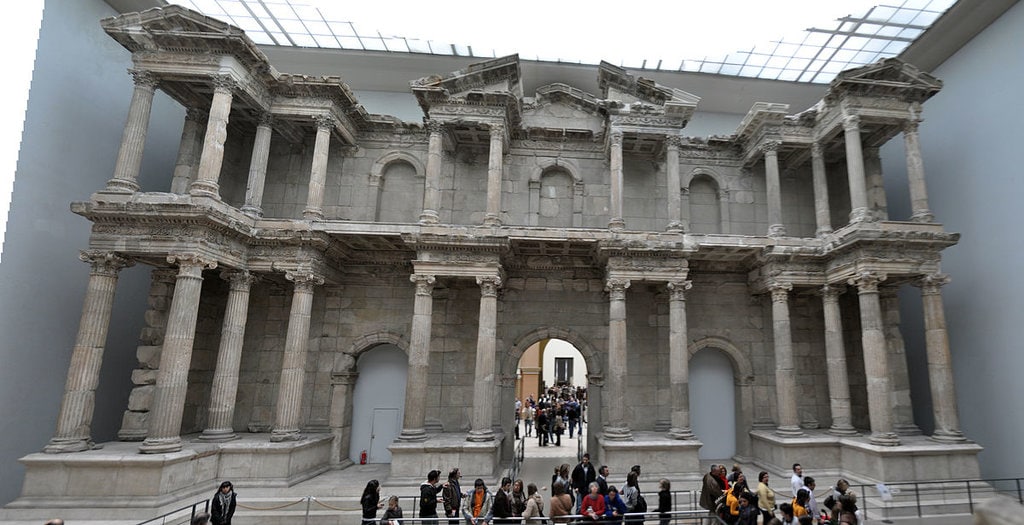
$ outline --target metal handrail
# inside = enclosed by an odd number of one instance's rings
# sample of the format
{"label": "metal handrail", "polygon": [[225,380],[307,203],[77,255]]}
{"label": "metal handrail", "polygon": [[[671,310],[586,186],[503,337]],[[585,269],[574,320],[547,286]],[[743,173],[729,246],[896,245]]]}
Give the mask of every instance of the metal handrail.
{"label": "metal handrail", "polygon": [[203,505],[203,512],[208,512],[210,499],[204,499],[206,500],[201,500],[189,505],[184,506],[168,512],[159,516],[141,522],[136,525],[144,525],[156,522],[158,520],[163,520],[159,522],[162,524],[166,523],[168,517],[179,513],[187,509],[191,509],[190,514],[189,523],[193,520],[197,513],[195,508],[199,505]]}
{"label": "metal handrail", "polygon": [[[953,494],[965,494],[969,513],[974,514],[978,494],[972,484],[978,484],[983,483],[991,487],[993,492],[1015,497],[1019,504],[1024,504],[1024,492],[1022,482],[1024,478],[990,478],[988,479],[973,479],[922,481],[894,482],[885,484],[893,495],[895,500],[910,501],[902,496],[905,491],[913,490],[913,503],[916,508],[916,517],[920,518],[931,514],[925,513],[927,501],[922,501],[922,492],[926,493],[931,490],[941,490],[944,497]],[[872,498],[879,497],[877,490],[877,485],[859,484],[850,485],[850,489],[859,493],[858,504],[867,516],[869,506],[869,493]],[[891,508],[889,504],[877,505],[877,499],[875,504],[880,512]],[[1013,487],[1008,490],[1004,488],[1008,483]],[[958,490],[958,486],[964,487]]]}

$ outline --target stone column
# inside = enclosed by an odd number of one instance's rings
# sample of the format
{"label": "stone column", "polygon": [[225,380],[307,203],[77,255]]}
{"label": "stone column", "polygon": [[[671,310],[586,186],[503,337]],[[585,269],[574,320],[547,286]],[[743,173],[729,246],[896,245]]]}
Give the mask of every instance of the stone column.
{"label": "stone column", "polygon": [[240,210],[248,216],[254,218],[262,217],[262,201],[269,156],[272,132],[273,116],[268,113],[261,113],[252,150],[245,197],[245,203]]}
{"label": "stone column", "polygon": [[822,293],[824,309],[825,343],[831,416],[832,422],[829,433],[837,435],[853,435],[857,432],[852,425],[851,403],[847,364],[842,333],[841,311],[838,298],[846,289],[842,286],[825,284],[822,288]]}
{"label": "stone column", "polygon": [[782,205],[780,176],[777,153],[782,142],[775,140],[767,140],[761,146],[764,155],[765,163],[767,198],[768,236],[773,237],[786,236],[786,231],[782,217]]}
{"label": "stone column", "polygon": [[[626,289],[630,286],[630,280],[610,278],[606,282],[606,289],[610,295],[608,347],[608,365],[607,392],[612,405],[625,407],[626,403],[627,361],[628,363],[627,344]],[[611,440],[632,440],[632,436],[626,417],[628,409],[608,410],[609,419],[604,430],[604,438]]]}
{"label": "stone column", "polygon": [[187,194],[192,177],[192,172],[197,160],[197,144],[203,130],[203,125],[206,121],[206,115],[197,109],[189,108],[186,113],[181,138],[170,189],[170,193],[181,194]]}
{"label": "stone column", "polygon": [[873,220],[888,220],[887,203],[880,151],[879,147],[865,147],[863,151],[867,189],[867,196],[868,206]]}
{"label": "stone column", "polygon": [[828,191],[826,166],[824,156],[823,146],[819,143],[815,142],[811,146],[812,162],[813,190],[815,202],[815,214],[817,227],[816,232],[816,236],[821,237],[832,232]]}
{"label": "stone column", "polygon": [[303,212],[303,218],[307,220],[316,221],[324,219],[322,207],[323,203],[329,154],[331,132],[335,124],[334,119],[327,115],[315,116],[317,129],[310,178],[308,187],[307,204]]}
{"label": "stone column", "polygon": [[474,391],[471,428],[467,440],[472,441],[493,441],[495,437],[492,429],[493,403],[492,395],[495,384],[495,375],[494,371],[495,361],[497,313],[497,289],[502,284],[499,276],[479,276],[475,279],[481,290],[477,347],[474,380]]}
{"label": "stone column", "polygon": [[681,138],[677,136],[667,136],[666,141],[666,167],[668,222],[667,231],[672,232],[684,232],[681,220],[682,203],[679,159],[679,149],[681,145]]}
{"label": "stone column", "polygon": [[276,407],[275,420],[270,440],[274,442],[300,440],[299,429],[302,396],[304,385],[312,305],[315,286],[323,285],[324,277],[310,271],[286,271],[285,278],[295,283],[291,305]]}
{"label": "stone column", "polygon": [[226,75],[213,76],[214,95],[212,101],[196,180],[191,184],[189,194],[196,196],[205,196],[219,199],[219,178],[224,156],[224,145],[227,135],[227,128],[232,102],[232,93],[237,84],[232,78]]}
{"label": "stone column", "polygon": [[918,120],[907,120],[903,126],[903,131],[906,153],[907,171],[912,211],[911,220],[918,222],[934,222],[934,216],[929,209],[925,180],[924,166],[921,152],[918,131]]}
{"label": "stone column", "polygon": [[692,287],[692,282],[687,280],[680,280],[667,283],[670,296],[669,325],[669,360],[670,392],[672,408],[671,415],[671,426],[668,433],[672,439],[695,439],[691,429],[689,406],[688,358],[689,360],[685,292]]}
{"label": "stone column", "polygon": [[871,221],[871,216],[867,203],[866,180],[860,130],[860,117],[856,115],[847,115],[843,121],[850,199],[851,203],[850,224]]}
{"label": "stone column", "polygon": [[942,274],[931,274],[923,277],[915,284],[921,288],[924,313],[927,358],[935,427],[932,439],[941,442],[962,442],[967,440],[960,430],[950,350],[941,291],[941,287],[950,281],[949,276]]}
{"label": "stone column", "polygon": [[151,111],[153,97],[157,83],[156,78],[148,71],[136,69],[129,69],[135,85],[117,159],[114,170],[113,178],[107,182],[105,191],[115,193],[134,193],[140,189],[137,181],[141,166],[143,154]]}
{"label": "stone column", "polygon": [[492,124],[490,128],[490,138],[488,168],[486,212],[483,224],[487,226],[501,226],[500,214],[501,210],[502,182],[505,127],[500,124]]}
{"label": "stone column", "polygon": [[182,449],[180,434],[182,417],[188,384],[188,372],[190,367],[201,293],[203,268],[216,268],[216,262],[205,259],[195,254],[168,255],[168,262],[179,266],[167,325],[154,394],[153,408],[150,413],[148,436],[139,448],[140,453],[163,453],[176,452]]}
{"label": "stone column", "polygon": [[776,386],[778,421],[777,434],[785,436],[799,436],[804,434],[799,425],[796,384],[788,296],[793,284],[784,282],[771,282],[768,287],[772,300],[772,320],[776,374]]}
{"label": "stone column", "polygon": [[348,456],[351,439],[351,425],[353,408],[352,403],[354,388],[358,375],[355,371],[355,359],[347,354],[338,354],[347,363],[339,368],[336,361],[335,370],[340,370],[331,374],[331,403],[329,423],[333,438],[330,462],[334,467],[352,463]]}
{"label": "stone column", "polygon": [[719,207],[720,215],[720,233],[727,234],[731,233],[730,194],[729,189],[721,188],[718,192]]}
{"label": "stone column", "polygon": [[222,328],[220,345],[212,384],[207,427],[198,439],[209,441],[225,441],[238,438],[233,429],[233,419],[246,324],[251,285],[256,277],[246,270],[224,271],[220,276],[231,283]]}
{"label": "stone column", "polygon": [[432,324],[432,292],[435,281],[434,275],[413,274],[410,279],[415,285],[415,299],[409,350],[409,360],[403,428],[398,439],[404,441],[422,441],[427,438],[424,426]]}
{"label": "stone column", "polygon": [[690,192],[689,187],[682,187],[680,193],[680,205],[681,209],[680,228],[685,232],[690,231],[690,222],[691,218],[690,207]]}
{"label": "stone column", "polygon": [[611,216],[609,222],[609,229],[614,230],[623,230],[625,226],[623,215],[623,155],[622,151],[623,139],[623,133],[618,130],[612,130],[610,137],[610,208]]}
{"label": "stone column", "polygon": [[915,424],[911,397],[909,373],[904,340],[900,330],[900,317],[898,291],[898,286],[886,286],[880,288],[879,295],[883,318],[883,326],[890,368],[889,372],[891,404],[893,408],[893,430],[900,435],[920,435],[921,431]]}
{"label": "stone column", "polygon": [[893,421],[890,394],[889,367],[878,288],[880,282],[886,279],[886,275],[865,271],[848,280],[848,284],[858,287],[862,335],[862,344],[867,384],[868,404],[871,431],[870,442],[877,445],[890,446],[900,445],[899,437],[893,431]]}
{"label": "stone column", "polygon": [[437,224],[439,220],[439,213],[441,197],[441,176],[443,160],[443,141],[444,125],[440,122],[430,120],[427,124],[430,133],[429,137],[427,162],[425,170],[425,182],[423,202],[423,209],[418,222],[424,224]]}
{"label": "stone column", "polygon": [[56,432],[44,449],[47,453],[75,452],[87,450],[93,447],[91,436],[91,424],[95,409],[95,391],[98,385],[102,361],[110,320],[111,312],[119,271],[135,263],[113,252],[83,251],[78,255],[82,261],[90,264],[91,268],[78,331],[68,371],[65,390],[57,422]]}

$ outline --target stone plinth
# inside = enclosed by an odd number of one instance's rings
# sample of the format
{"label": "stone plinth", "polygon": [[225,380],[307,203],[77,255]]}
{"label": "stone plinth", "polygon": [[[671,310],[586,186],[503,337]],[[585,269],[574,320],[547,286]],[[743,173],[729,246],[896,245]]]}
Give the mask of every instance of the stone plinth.
{"label": "stone plinth", "polygon": [[453,466],[459,466],[465,479],[471,480],[480,477],[486,479],[492,478],[501,464],[500,452],[504,434],[496,431],[494,441],[467,441],[465,433],[448,433],[428,435],[425,440],[413,442],[405,441],[395,441],[389,448],[392,455],[390,480],[419,479],[423,477],[425,472],[436,469],[446,472]]}
{"label": "stone plinth", "polygon": [[608,465],[612,473],[626,473],[634,465],[641,465],[644,475],[657,477],[689,475],[700,471],[699,450],[704,444],[697,439],[685,440],[674,439],[664,432],[632,431],[632,440],[627,441],[607,439],[603,436],[597,436],[598,448],[597,463]]}
{"label": "stone plinth", "polygon": [[240,439],[225,443],[210,443],[195,440],[196,436],[185,437],[183,450],[162,454],[139,454],[135,442],[107,442],[102,448],[79,453],[57,454],[34,453],[20,459],[26,470],[22,496],[9,504],[7,508],[24,509],[36,508],[61,509],[65,518],[87,517],[95,514],[94,508],[117,512],[103,515],[110,519],[122,517],[132,518],[155,513],[164,507],[194,497],[207,497],[224,478],[249,487],[287,487],[316,476],[328,470],[331,438],[328,434],[315,435],[299,441],[271,444],[268,434],[240,434]]}

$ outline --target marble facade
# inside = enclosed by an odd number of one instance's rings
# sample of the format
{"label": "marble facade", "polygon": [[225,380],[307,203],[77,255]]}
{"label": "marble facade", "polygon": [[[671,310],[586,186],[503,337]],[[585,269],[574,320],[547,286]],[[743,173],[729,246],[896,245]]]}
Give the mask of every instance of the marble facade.
{"label": "marble facade", "polygon": [[[341,78],[280,74],[242,31],[176,5],[103,20],[106,32],[133,54],[135,87],[114,174],[106,186],[71,209],[94,224],[83,259],[92,269],[56,432],[43,452],[26,457],[25,506],[41,498],[159,506],[226,476],[268,486],[289,484],[347,464],[358,356],[380,344],[394,344],[409,356],[402,430],[392,448],[394,478],[420,478],[428,466],[459,464],[467,475],[492,476],[511,459],[514,380],[518,359],[531,344],[553,337],[570,341],[586,358],[591,405],[587,449],[620,473],[636,462],[662,476],[695,474],[700,444],[691,428],[688,357],[708,347],[727,355],[735,371],[737,457],[780,471],[793,461],[867,480],[906,480],[894,460],[951,478],[977,476],[977,447],[959,429],[942,300],[941,252],[959,241],[930,211],[917,135],[923,103],[942,88],[940,81],[895,58],[839,74],[817,106],[794,115],[785,104],[756,103],[731,137],[690,137],[684,129],[701,102],[697,95],[655,83],[607,63],[597,67],[600,95],[555,83],[524,94],[518,56],[502,57],[452,73],[413,80],[410,87],[425,115],[422,123],[367,112]],[[152,287],[118,443],[96,451],[89,430],[118,270],[130,264],[152,266]],[[904,285],[921,286],[936,431],[925,437],[913,425],[894,289]],[[187,109],[178,160],[165,192],[142,191],[137,182],[154,91],[160,89]],[[913,214],[906,222],[887,217],[877,148],[900,135],[905,141]],[[95,472],[131,468],[131,494],[111,485],[84,486]],[[446,396],[426,395],[444,384]]]}

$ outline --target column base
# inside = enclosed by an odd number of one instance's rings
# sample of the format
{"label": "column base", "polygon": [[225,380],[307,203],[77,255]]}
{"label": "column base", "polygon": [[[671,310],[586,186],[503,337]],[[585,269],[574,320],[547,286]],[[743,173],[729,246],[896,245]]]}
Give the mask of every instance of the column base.
{"label": "column base", "polygon": [[127,430],[123,429],[118,432],[117,437],[119,441],[134,442],[140,442],[145,440],[148,436],[148,432],[144,429],[131,429]]}
{"label": "column base", "polygon": [[139,448],[139,452],[143,454],[157,454],[178,452],[182,450],[182,442],[180,436],[176,436],[169,438],[147,438]]}
{"label": "column base", "polygon": [[621,218],[612,218],[609,222],[608,229],[614,231],[621,231],[625,229],[625,221]]}
{"label": "column base", "polygon": [[911,436],[922,435],[923,433],[919,427],[913,424],[898,424],[894,426],[894,431],[897,435],[904,436]]}
{"label": "column base", "polygon": [[53,438],[43,449],[43,453],[52,454],[82,452],[95,448],[95,444],[89,438]]}
{"label": "column base", "polygon": [[497,215],[488,213],[485,217],[483,221],[483,226],[494,227],[498,227],[502,226],[502,222]]}
{"label": "column base", "polygon": [[439,224],[439,216],[437,211],[431,210],[424,210],[420,215],[418,220],[419,224]]}
{"label": "column base", "polygon": [[928,210],[921,210],[919,211],[914,211],[910,218],[910,221],[915,222],[927,223],[931,223],[935,222],[935,218],[933,214]]}
{"label": "column base", "polygon": [[131,180],[113,178],[108,181],[103,192],[108,193],[114,193],[131,194],[139,191],[140,187],[135,181]]}
{"label": "column base", "polygon": [[321,209],[317,208],[307,208],[303,210],[303,219],[313,221],[320,221],[324,220],[324,215]]}
{"label": "column base", "polygon": [[198,440],[210,442],[221,442],[234,440],[240,437],[231,429],[209,429],[204,431],[198,436]]}
{"label": "column base", "polygon": [[490,428],[485,430],[471,430],[468,434],[465,440],[472,442],[485,442],[492,441],[496,438],[494,433]]}
{"label": "column base", "polygon": [[303,438],[297,429],[289,429],[287,430],[272,430],[270,437],[270,442],[277,442],[298,441]]}
{"label": "column base", "polygon": [[189,194],[193,196],[202,196],[220,200],[219,191],[219,184],[203,181],[197,181],[192,183],[189,189]]}
{"label": "column base", "polygon": [[247,216],[254,219],[258,219],[263,217],[263,213],[261,207],[249,205],[245,205],[239,210]]}
{"label": "column base", "polygon": [[849,223],[852,224],[876,222],[874,215],[869,208],[864,207],[862,208],[856,208],[851,211],[849,215]]}
{"label": "column base", "polygon": [[815,234],[817,238],[823,238],[833,233],[833,230],[830,228],[821,228],[817,229]]}
{"label": "column base", "polygon": [[685,231],[684,226],[681,222],[673,221],[668,224],[666,228],[666,232],[675,233],[684,233]]}
{"label": "column base", "polygon": [[677,440],[692,440],[697,439],[690,428],[670,428],[667,434],[669,438]]}
{"label": "column base", "polygon": [[787,235],[786,229],[784,225],[780,224],[773,224],[769,226],[767,235],[770,237],[783,237]]}
{"label": "column base", "polygon": [[830,434],[838,436],[855,436],[859,435],[856,429],[851,426],[833,426],[826,431]]}
{"label": "column base", "polygon": [[897,446],[901,445],[899,436],[893,432],[873,432],[869,438],[869,442],[874,445],[883,446]]}
{"label": "column base", "polygon": [[775,430],[775,434],[780,436],[789,437],[796,437],[805,435],[802,429],[798,426],[780,426]]}
{"label": "column base", "polygon": [[937,430],[928,438],[935,442],[945,443],[966,443],[970,441],[958,430]]}
{"label": "column base", "polygon": [[426,440],[427,436],[426,430],[421,428],[419,429],[403,429],[395,440],[405,442],[421,442]]}
{"label": "column base", "polygon": [[620,427],[606,427],[601,435],[605,440],[614,441],[629,441],[634,440],[630,429],[624,425]]}

